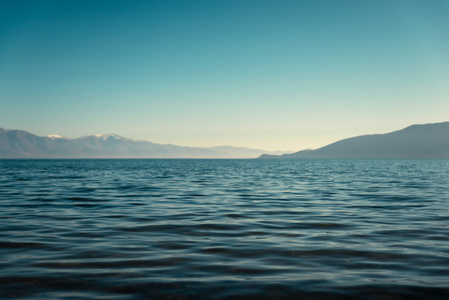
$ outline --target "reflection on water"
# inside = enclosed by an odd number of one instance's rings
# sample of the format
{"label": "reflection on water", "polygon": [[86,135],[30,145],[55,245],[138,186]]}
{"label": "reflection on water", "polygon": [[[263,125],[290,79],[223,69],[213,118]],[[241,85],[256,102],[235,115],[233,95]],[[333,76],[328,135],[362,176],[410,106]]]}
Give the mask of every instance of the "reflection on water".
{"label": "reflection on water", "polygon": [[122,299],[152,298],[175,299],[299,299],[303,298],[344,299],[372,297],[376,299],[449,298],[449,161],[374,160],[13,160],[0,160],[0,298],[65,299],[101,298]]}

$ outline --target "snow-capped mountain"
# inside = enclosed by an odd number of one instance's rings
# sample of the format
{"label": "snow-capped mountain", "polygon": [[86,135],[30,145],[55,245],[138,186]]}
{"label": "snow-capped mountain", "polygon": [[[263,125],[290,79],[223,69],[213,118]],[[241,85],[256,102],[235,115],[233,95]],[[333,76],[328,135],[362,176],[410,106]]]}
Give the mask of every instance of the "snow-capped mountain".
{"label": "snow-capped mountain", "polygon": [[0,128],[0,158],[255,158],[267,152],[263,150],[225,146],[221,147],[207,148],[186,147],[167,144],[159,144],[146,141],[138,141],[130,139],[114,134],[108,134],[104,135],[100,134],[88,135],[73,139],[66,138],[55,134],[43,137],[38,136],[28,132],[20,130],[10,130]]}

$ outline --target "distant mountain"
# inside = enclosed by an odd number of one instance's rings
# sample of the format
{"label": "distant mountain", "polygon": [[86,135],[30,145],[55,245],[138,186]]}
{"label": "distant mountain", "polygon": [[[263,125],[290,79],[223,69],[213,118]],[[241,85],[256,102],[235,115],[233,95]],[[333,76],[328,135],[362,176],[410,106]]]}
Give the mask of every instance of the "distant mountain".
{"label": "distant mountain", "polygon": [[[20,130],[10,130],[0,128],[0,158],[256,158],[267,151],[258,149],[254,149],[226,146],[207,148],[185,147],[168,144],[159,144],[146,141],[138,141],[122,137],[114,134],[102,135],[89,135],[74,139],[65,138],[58,135],[51,135],[44,137],[37,136],[28,132]],[[281,154],[278,152],[272,152],[275,154]]]}
{"label": "distant mountain", "polygon": [[314,150],[305,150],[289,154],[280,155],[280,156],[263,154],[260,158],[335,158],[348,159],[352,158],[377,159],[449,159],[449,122],[418,125],[413,125],[401,130],[383,134],[364,135],[341,140],[318,149]]}

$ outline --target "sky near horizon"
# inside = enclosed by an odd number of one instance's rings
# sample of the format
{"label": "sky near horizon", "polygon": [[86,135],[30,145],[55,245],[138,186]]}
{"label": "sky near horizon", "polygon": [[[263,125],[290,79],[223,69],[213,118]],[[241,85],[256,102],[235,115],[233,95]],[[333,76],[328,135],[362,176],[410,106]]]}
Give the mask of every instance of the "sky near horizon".
{"label": "sky near horizon", "polygon": [[56,134],[73,138],[92,133],[115,133],[129,138],[181,145],[202,147],[227,145],[276,150],[298,150],[323,146],[340,139],[363,134],[391,132],[415,124],[449,121],[449,0],[303,1],[230,0],[216,1],[121,1],[109,0],[87,1],[81,0],[47,1],[0,0],[0,128],[27,130],[38,135]]}

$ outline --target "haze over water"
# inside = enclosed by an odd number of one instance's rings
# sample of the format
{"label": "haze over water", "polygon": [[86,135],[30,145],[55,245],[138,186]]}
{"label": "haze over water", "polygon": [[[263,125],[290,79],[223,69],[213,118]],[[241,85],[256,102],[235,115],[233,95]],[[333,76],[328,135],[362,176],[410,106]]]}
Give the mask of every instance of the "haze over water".
{"label": "haze over water", "polygon": [[324,299],[379,298],[390,296],[396,299],[447,299],[449,295],[449,236],[449,161],[445,160],[0,160],[0,298],[47,299],[51,298],[164,299],[257,299],[261,298],[298,299],[311,297]]}

